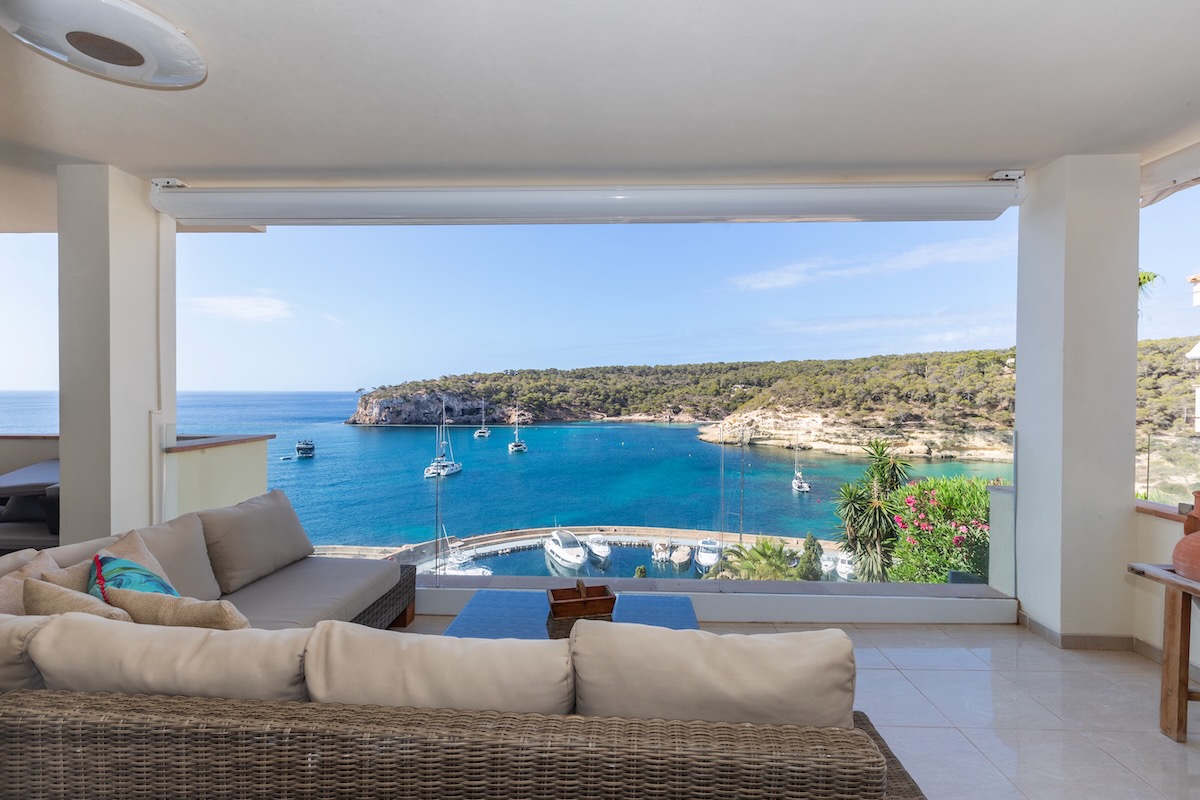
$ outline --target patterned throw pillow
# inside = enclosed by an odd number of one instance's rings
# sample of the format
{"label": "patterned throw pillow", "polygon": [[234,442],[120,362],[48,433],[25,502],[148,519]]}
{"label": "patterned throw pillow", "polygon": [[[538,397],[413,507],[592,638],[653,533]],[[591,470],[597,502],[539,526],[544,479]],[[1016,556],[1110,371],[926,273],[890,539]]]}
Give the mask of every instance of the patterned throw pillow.
{"label": "patterned throw pillow", "polygon": [[89,576],[88,593],[107,602],[106,589],[109,587],[131,589],[136,591],[153,592],[174,596],[179,596],[177,591],[161,576],[141,565],[127,559],[98,554],[92,558],[92,568]]}

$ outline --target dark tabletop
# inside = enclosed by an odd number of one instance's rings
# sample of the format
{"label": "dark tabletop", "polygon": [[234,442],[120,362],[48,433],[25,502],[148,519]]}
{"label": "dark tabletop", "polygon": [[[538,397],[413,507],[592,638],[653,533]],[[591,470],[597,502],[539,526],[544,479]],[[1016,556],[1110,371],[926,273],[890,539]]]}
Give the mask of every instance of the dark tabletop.
{"label": "dark tabletop", "polygon": [[[446,629],[444,635],[474,638],[508,638],[531,639],[563,638],[568,635],[574,620],[555,620],[550,615],[546,591],[482,589],[478,591]],[[619,593],[611,620],[647,624],[676,629],[697,629],[698,623],[691,601],[687,596]]]}

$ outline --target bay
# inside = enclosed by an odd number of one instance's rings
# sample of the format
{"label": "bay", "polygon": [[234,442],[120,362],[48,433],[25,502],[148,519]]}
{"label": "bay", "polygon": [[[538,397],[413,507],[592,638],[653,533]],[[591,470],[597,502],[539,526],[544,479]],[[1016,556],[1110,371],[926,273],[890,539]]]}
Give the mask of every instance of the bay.
{"label": "bay", "polygon": [[[436,450],[434,427],[363,427],[343,424],[356,408],[357,396],[349,392],[180,392],[178,399],[178,431],[191,434],[272,433],[277,437],[268,443],[267,485],[287,492],[314,544],[395,546],[434,538],[436,505],[449,534],[462,538],[503,530],[560,525],[648,526],[802,537],[809,532],[829,540],[838,528],[833,501],[840,486],[861,476],[866,459],[806,451],[800,455],[811,493],[792,492],[793,452],[779,448],[722,446],[699,441],[697,424],[599,423],[540,424],[521,428],[529,453],[508,454],[512,428],[493,427],[491,438],[473,439],[476,423],[449,426],[451,446],[464,471],[438,482],[421,475]],[[57,392],[0,392],[0,433],[57,433]],[[1012,480],[1011,463],[913,459],[913,476],[960,475]],[[295,442],[307,438],[316,443],[316,458],[293,459]]]}

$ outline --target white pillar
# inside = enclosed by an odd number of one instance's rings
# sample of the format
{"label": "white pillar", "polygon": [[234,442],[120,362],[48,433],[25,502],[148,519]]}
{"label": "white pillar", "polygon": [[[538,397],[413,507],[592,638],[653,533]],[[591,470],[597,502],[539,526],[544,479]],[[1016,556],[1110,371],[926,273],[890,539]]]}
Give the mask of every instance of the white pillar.
{"label": "white pillar", "polygon": [[1032,625],[1067,645],[1095,644],[1071,637],[1131,635],[1132,598],[1125,568],[1133,553],[1136,341],[1140,166],[1136,155],[1068,156],[1027,175],[1027,197],[1021,207],[1018,278],[1016,457],[1017,492],[1016,535],[1018,598]]}
{"label": "white pillar", "polygon": [[124,531],[160,520],[163,491],[163,440],[173,438],[175,417],[175,222],[148,205],[149,184],[107,165],[67,165],[58,168],[60,378],[61,542],[68,543]]}

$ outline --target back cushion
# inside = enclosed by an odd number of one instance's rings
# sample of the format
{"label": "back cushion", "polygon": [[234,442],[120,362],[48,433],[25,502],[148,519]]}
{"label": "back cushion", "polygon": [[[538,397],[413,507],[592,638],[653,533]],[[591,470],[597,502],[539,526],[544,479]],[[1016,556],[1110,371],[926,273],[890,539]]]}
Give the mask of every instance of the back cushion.
{"label": "back cushion", "polygon": [[85,614],[71,613],[53,617],[30,638],[29,654],[49,689],[273,700],[307,700],[303,674],[304,649],[312,629],[267,630],[213,630],[201,628],[129,624]]}
{"label": "back cushion", "polygon": [[843,727],[853,727],[855,664],[852,645],[846,634],[838,629],[753,635],[718,634],[696,630],[673,630],[652,626],[581,619],[574,624],[570,641],[576,680],[576,711],[584,715]]}
{"label": "back cushion", "polygon": [[221,596],[221,591],[210,563],[201,520],[197,513],[189,513],[170,521],[150,527],[140,528],[136,531],[162,567],[164,576],[181,595],[206,600],[216,600]]}
{"label": "back cushion", "polygon": [[347,622],[326,620],[317,624],[305,655],[305,677],[313,701],[427,708],[534,712],[545,714],[570,714],[575,701],[568,640],[475,639],[404,633],[375,629]]}
{"label": "back cushion", "polygon": [[245,501],[234,506],[198,512],[202,525],[210,562],[221,592],[227,594],[312,554],[313,548],[289,500],[281,490],[273,490],[267,494]]}
{"label": "back cushion", "polygon": [[59,567],[69,567],[89,559],[101,549],[116,542],[118,538],[113,536],[49,548],[43,551],[52,556]]}
{"label": "back cushion", "polygon": [[27,651],[28,642],[32,634],[43,625],[49,621],[50,617],[42,616],[16,616],[0,614],[0,694],[15,689],[38,689],[45,688],[44,681]]}
{"label": "back cushion", "polygon": [[37,555],[38,551],[32,548],[28,548],[0,556],[0,576],[10,573],[22,567],[31,561]]}

